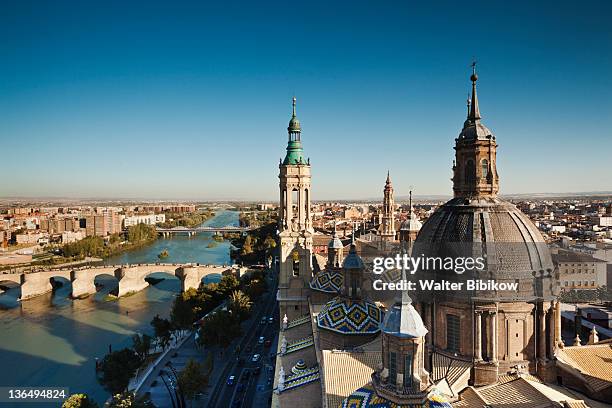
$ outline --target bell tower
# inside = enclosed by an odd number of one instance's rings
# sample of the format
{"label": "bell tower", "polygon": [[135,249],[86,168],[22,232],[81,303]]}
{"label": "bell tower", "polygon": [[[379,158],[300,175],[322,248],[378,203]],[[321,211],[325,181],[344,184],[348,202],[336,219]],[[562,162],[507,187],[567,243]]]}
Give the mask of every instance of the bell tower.
{"label": "bell tower", "polygon": [[394,197],[394,192],[389,173],[388,172],[383,192],[384,194],[380,231],[381,239],[385,241],[394,241],[396,235],[394,215],[395,210]]}
{"label": "bell tower", "polygon": [[496,151],[497,145],[495,137],[487,127],[481,123],[481,118],[476,88],[477,76],[474,62],[472,66],[473,73],[470,78],[472,83],[472,95],[468,102],[468,114],[460,135],[456,140],[455,150],[456,156],[453,168],[453,188],[455,197],[474,198],[491,198],[496,197],[499,190],[499,179],[496,167]]}
{"label": "bell tower", "polygon": [[290,320],[308,313],[308,293],[309,283],[312,276],[312,238],[314,231],[312,225],[312,219],[310,203],[311,181],[311,172],[310,161],[305,159],[301,141],[301,125],[296,116],[296,98],[293,97],[293,111],[288,128],[288,141],[286,157],[279,164],[279,186],[280,194],[279,217],[280,257],[279,285],[278,298],[281,316],[287,316]]}

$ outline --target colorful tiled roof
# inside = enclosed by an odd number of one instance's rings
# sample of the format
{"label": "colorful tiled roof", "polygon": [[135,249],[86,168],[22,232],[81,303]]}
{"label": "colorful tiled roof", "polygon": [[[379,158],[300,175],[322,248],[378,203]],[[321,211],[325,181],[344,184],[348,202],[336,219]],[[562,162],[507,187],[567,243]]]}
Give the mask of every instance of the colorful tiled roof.
{"label": "colorful tiled roof", "polygon": [[366,300],[354,300],[340,297],[336,297],[325,305],[321,310],[317,317],[317,324],[319,328],[329,330],[343,334],[374,334],[380,331],[380,325],[382,318],[382,311],[373,303]]}
{"label": "colorful tiled roof", "polygon": [[310,289],[317,290],[322,292],[331,293],[339,293],[344,283],[344,278],[342,273],[338,271],[324,270],[314,276],[310,283]]}
{"label": "colorful tiled roof", "polygon": [[311,336],[304,338],[287,344],[286,352],[283,354],[285,355],[305,348],[314,345],[314,338]]}
{"label": "colorful tiled roof", "polygon": [[310,315],[305,315],[288,322],[287,326],[287,330],[288,329],[307,323],[311,322],[311,318]]}
{"label": "colorful tiled roof", "polygon": [[[399,405],[393,402],[379,396],[376,393],[370,384],[360,388],[344,399],[339,408],[414,408],[414,405]],[[439,395],[433,394],[435,395],[428,396],[426,402],[420,406],[426,408],[452,408],[451,404]]]}
{"label": "colorful tiled roof", "polygon": [[320,374],[318,366],[308,369],[304,370],[298,374],[289,376],[285,379],[284,388],[282,392],[285,392],[307,384],[311,383],[320,379]]}

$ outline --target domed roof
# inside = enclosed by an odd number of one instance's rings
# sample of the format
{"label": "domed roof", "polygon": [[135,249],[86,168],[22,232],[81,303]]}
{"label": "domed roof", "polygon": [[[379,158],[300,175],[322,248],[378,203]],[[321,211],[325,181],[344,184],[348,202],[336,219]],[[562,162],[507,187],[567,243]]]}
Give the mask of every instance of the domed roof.
{"label": "domed roof", "polygon": [[[343,400],[339,408],[412,408],[418,406],[413,404],[407,405],[398,404],[378,395],[370,383],[356,390]],[[423,408],[452,408],[451,404],[444,398],[437,394],[431,393],[420,406]]]}
{"label": "domed roof", "polygon": [[327,293],[339,293],[343,287],[344,281],[344,276],[341,272],[330,270],[324,270],[315,274],[310,283],[310,287],[311,289]]}
{"label": "domed roof", "polygon": [[475,122],[466,121],[464,127],[460,133],[458,139],[463,140],[489,139],[490,138],[495,139],[495,137],[489,129],[483,124],[479,121]]}
{"label": "domed roof", "polygon": [[[430,256],[444,256],[443,252],[453,245],[457,248],[477,254],[486,256],[486,265],[487,279],[533,281],[535,276],[549,276],[554,269],[549,250],[542,236],[531,221],[514,205],[494,197],[473,199],[457,197],[440,206],[423,225],[415,242],[416,253],[424,253]],[[523,288],[533,294],[536,289],[542,292],[536,296],[541,296],[553,288],[535,288],[527,285]]]}
{"label": "domed roof", "polygon": [[401,223],[400,230],[403,231],[418,232],[422,227],[422,223],[417,217],[411,209],[411,211],[408,217],[408,218]]}
{"label": "domed roof", "polygon": [[398,301],[392,306],[391,310],[386,313],[381,329],[384,333],[399,337],[417,338],[425,336],[428,332],[419,314],[412,305],[410,299],[405,292],[402,296],[402,301]]}
{"label": "domed roof", "polygon": [[367,300],[354,300],[342,297],[337,297],[327,303],[321,310],[317,317],[317,327],[343,334],[374,334],[380,331],[380,323],[382,319],[382,312],[374,303]]}
{"label": "domed roof", "polygon": [[288,129],[290,132],[295,131],[300,131],[301,129],[301,127],[299,119],[297,117],[293,116],[290,120],[288,127]]}
{"label": "domed roof", "polygon": [[341,240],[337,237],[336,233],[334,231],[334,234],[331,240],[329,241],[328,248],[333,249],[343,249],[344,247]]}
{"label": "domed roof", "polygon": [[349,253],[345,258],[342,266],[345,269],[364,269],[365,267],[364,263],[361,257],[357,253],[355,244],[353,243],[350,248]]}

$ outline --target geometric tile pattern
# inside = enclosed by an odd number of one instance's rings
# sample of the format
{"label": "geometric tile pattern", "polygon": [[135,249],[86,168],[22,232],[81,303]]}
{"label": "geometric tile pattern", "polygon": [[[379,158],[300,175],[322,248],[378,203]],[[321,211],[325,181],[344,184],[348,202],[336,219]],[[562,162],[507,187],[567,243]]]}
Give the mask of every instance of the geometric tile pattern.
{"label": "geometric tile pattern", "polygon": [[310,288],[319,291],[329,293],[339,293],[344,285],[344,277],[341,272],[335,271],[324,270],[317,273],[313,278],[310,283]]}
{"label": "geometric tile pattern", "polygon": [[[384,398],[378,396],[370,384],[360,388],[344,399],[340,407],[338,408],[415,408],[420,407],[417,405],[399,405]],[[434,394],[429,396],[427,400],[424,404],[420,405],[423,408],[452,408],[451,404],[447,402],[444,398]]]}
{"label": "geometric tile pattern", "polygon": [[380,332],[380,324],[382,320],[382,311],[373,303],[366,300],[353,300],[345,298],[336,297],[325,305],[317,317],[317,323],[318,327],[343,334],[373,334]]}
{"label": "geometric tile pattern", "polygon": [[320,374],[318,366],[312,368],[304,370],[303,372],[297,375],[290,375],[285,379],[283,392],[311,383],[320,379]]}
{"label": "geometric tile pattern", "polygon": [[291,328],[307,323],[311,322],[311,318],[310,315],[305,315],[288,322],[287,327],[287,329]]}
{"label": "geometric tile pattern", "polygon": [[314,341],[313,336],[309,336],[309,337],[304,338],[287,344],[286,353],[285,351],[284,355],[303,349],[314,345]]}

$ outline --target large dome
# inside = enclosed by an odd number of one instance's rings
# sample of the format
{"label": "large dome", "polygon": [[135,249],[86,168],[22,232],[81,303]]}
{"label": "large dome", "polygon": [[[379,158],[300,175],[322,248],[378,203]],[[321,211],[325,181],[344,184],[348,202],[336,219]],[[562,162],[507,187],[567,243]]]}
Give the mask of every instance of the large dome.
{"label": "large dome", "polygon": [[449,256],[449,250],[458,250],[469,256],[483,256],[486,260],[485,273],[480,274],[480,279],[491,279],[508,282],[519,282],[519,290],[513,297],[549,297],[553,290],[553,285],[535,284],[535,277],[551,278],[554,267],[548,248],[542,236],[530,220],[514,205],[494,197],[473,199],[457,197],[439,207],[424,224],[415,242],[415,249],[428,256]]}

